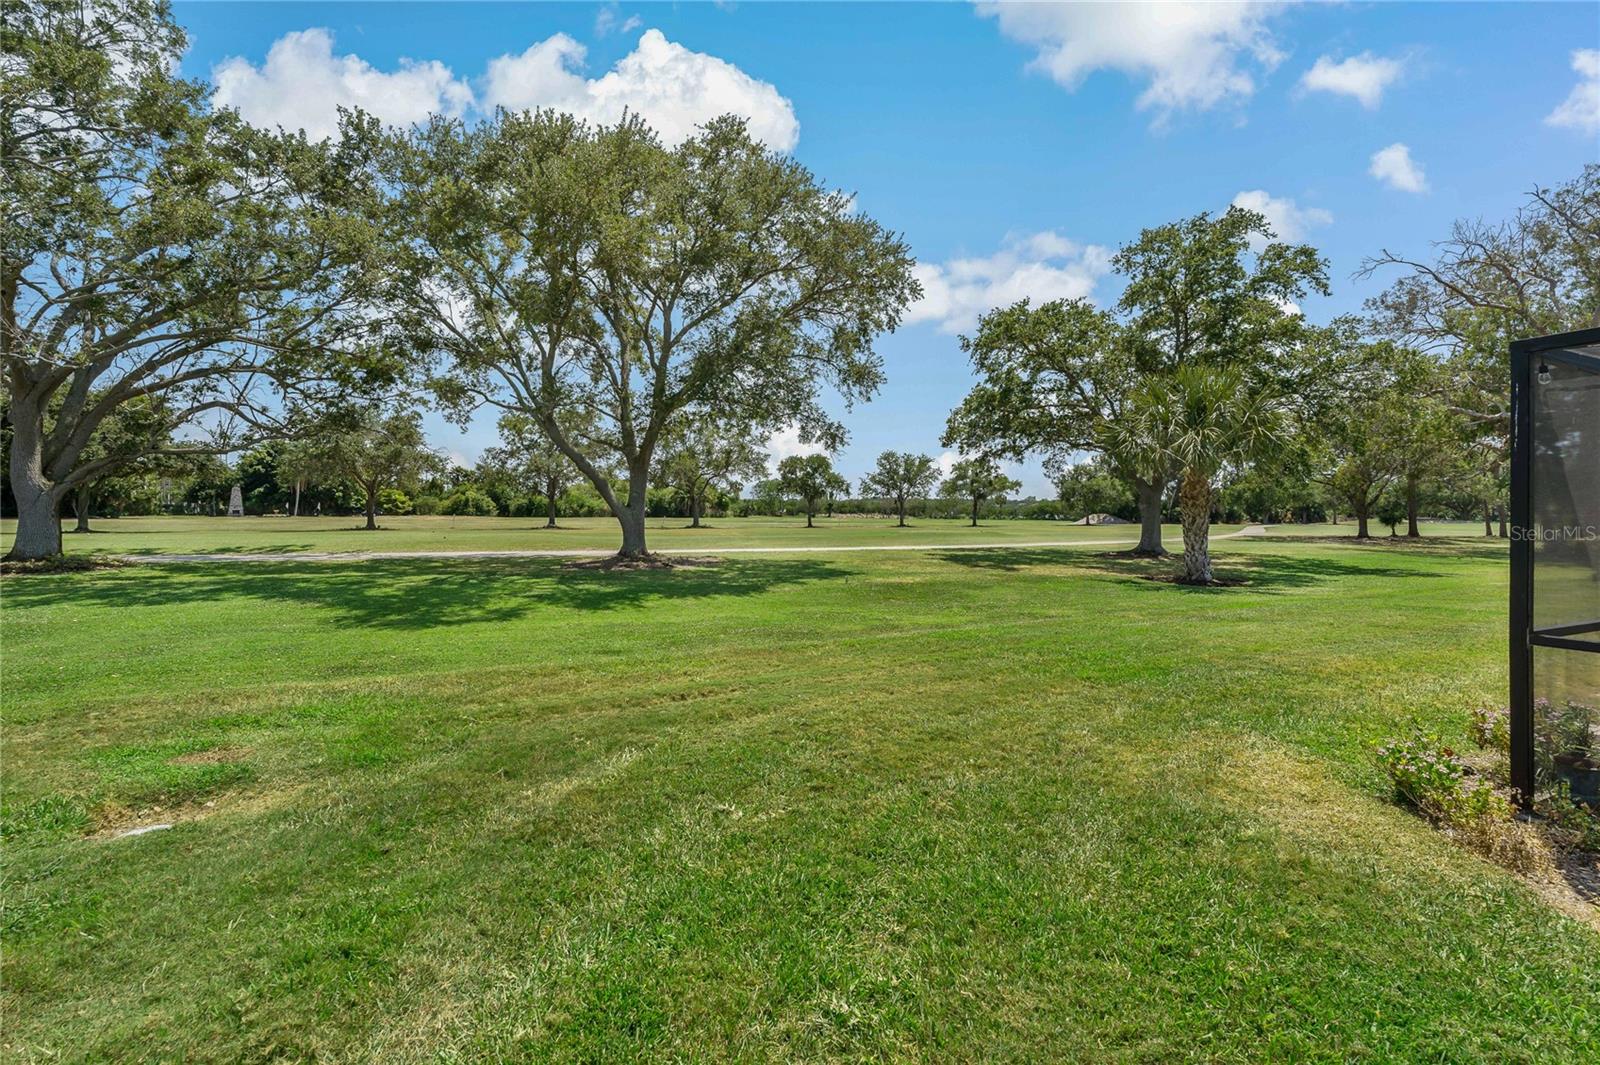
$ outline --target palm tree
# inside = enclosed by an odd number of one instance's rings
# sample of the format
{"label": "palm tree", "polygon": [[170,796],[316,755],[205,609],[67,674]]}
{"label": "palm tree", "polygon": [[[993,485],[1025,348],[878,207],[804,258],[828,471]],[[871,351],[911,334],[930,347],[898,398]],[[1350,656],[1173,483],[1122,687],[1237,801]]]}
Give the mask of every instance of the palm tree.
{"label": "palm tree", "polygon": [[1209,521],[1217,477],[1226,467],[1252,461],[1282,438],[1282,418],[1274,397],[1233,369],[1189,365],[1151,381],[1134,396],[1121,419],[1106,429],[1108,448],[1132,463],[1154,467],[1169,462],[1179,470],[1179,501],[1184,544],[1182,582],[1203,585],[1215,584],[1209,552]]}

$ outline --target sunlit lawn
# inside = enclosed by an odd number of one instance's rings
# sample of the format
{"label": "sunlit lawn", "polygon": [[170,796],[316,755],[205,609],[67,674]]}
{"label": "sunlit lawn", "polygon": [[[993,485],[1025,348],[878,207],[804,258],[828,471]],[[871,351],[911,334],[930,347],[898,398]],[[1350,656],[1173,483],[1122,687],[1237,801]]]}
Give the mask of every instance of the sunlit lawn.
{"label": "sunlit lawn", "polygon": [[[429,516],[384,517],[378,531],[364,531],[361,518],[343,517],[254,517],[236,518],[174,517],[99,519],[93,522],[96,532],[63,536],[68,553],[175,553],[333,551],[499,551],[615,548],[620,542],[618,523],[612,518],[562,518],[557,529],[544,529],[544,518],[492,518]],[[916,520],[899,529],[892,518],[816,517],[817,528],[807,529],[803,515],[779,518],[712,518],[695,530],[682,518],[650,519],[651,548],[682,550],[711,547],[815,546],[821,544],[867,545],[1138,540],[1137,525],[1077,526],[1065,522],[1021,520],[986,521],[973,529],[965,520]],[[8,546],[15,535],[15,521],[0,522],[0,545]]]}
{"label": "sunlit lawn", "polygon": [[[1600,936],[1388,802],[1371,747],[1415,722],[1460,738],[1470,706],[1503,699],[1505,557],[1498,542],[1465,539],[1394,548],[1275,540],[1220,543],[1223,571],[1250,578],[1246,587],[1204,592],[1145,579],[1165,567],[1074,549],[738,557],[712,568],[649,573],[574,572],[554,560],[430,560],[141,567],[0,582],[4,699],[4,1049],[8,1060],[516,1060],[1521,1061],[1600,1061]],[[105,522],[114,550],[367,546],[366,534],[248,519],[166,534]],[[549,540],[551,533],[416,521],[382,534],[409,548]],[[793,525],[715,523],[717,542],[788,542]],[[1052,539],[1067,527],[993,523],[984,538]],[[888,523],[849,522],[819,537],[892,538]],[[569,539],[609,547],[614,533],[597,521]],[[967,535],[958,525],[927,522],[909,535]],[[114,831],[160,821],[174,829],[115,839]]]}
{"label": "sunlit lawn", "polygon": [[[67,553],[161,554],[166,553],[306,552],[509,551],[615,548],[620,541],[617,523],[612,518],[566,518],[556,530],[543,528],[543,518],[385,517],[375,533],[361,529],[361,518],[343,517],[251,517],[241,518],[171,517],[94,519],[92,533],[64,535]],[[1133,525],[1079,526],[1060,521],[986,520],[974,529],[964,520],[914,518],[906,528],[897,528],[893,519],[855,517],[817,518],[817,528],[806,529],[803,516],[775,518],[712,518],[700,529],[690,529],[682,518],[651,519],[649,527],[652,548],[675,551],[723,547],[850,545],[1034,543],[1137,541],[1139,528]],[[1352,537],[1353,524],[1274,526],[1273,536]],[[1430,523],[1423,529],[1427,535],[1472,538],[1482,530],[1471,523]],[[0,547],[8,547],[16,534],[14,520],[0,521]],[[1176,525],[1164,531],[1175,548],[1181,541]],[[1218,536],[1235,532],[1240,526],[1218,525],[1213,530]],[[1388,533],[1374,523],[1373,535]]]}

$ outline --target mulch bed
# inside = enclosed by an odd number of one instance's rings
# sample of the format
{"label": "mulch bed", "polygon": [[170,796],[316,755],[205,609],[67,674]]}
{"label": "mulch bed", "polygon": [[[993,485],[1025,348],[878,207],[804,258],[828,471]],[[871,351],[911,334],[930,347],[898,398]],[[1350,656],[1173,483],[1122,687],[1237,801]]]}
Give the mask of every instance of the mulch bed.
{"label": "mulch bed", "polygon": [[615,555],[597,559],[588,559],[566,562],[562,569],[610,572],[625,571],[651,571],[687,568],[705,568],[721,564],[722,559],[709,556],[671,556],[652,554],[642,557],[632,558]]}
{"label": "mulch bed", "polygon": [[38,560],[0,560],[0,574],[11,575],[36,575],[85,572],[97,570],[121,568],[130,564],[124,559],[94,555],[74,555]]}

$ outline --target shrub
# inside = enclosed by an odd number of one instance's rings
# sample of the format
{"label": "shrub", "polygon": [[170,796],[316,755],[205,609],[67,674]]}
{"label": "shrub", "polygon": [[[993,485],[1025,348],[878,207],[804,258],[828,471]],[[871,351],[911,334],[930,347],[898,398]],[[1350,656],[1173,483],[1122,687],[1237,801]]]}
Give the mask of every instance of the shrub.
{"label": "shrub", "polygon": [[443,501],[440,496],[429,494],[419,494],[412,502],[412,513],[419,515],[437,515],[442,511]]}
{"label": "shrub", "polygon": [[465,488],[458,490],[445,499],[440,511],[442,514],[456,516],[490,516],[498,513],[498,509],[492,498],[477,489]]}
{"label": "shrub", "polygon": [[387,515],[403,515],[411,513],[413,509],[413,502],[405,492],[394,488],[381,489],[378,495],[378,506],[381,512]]}
{"label": "shrub", "polygon": [[1449,748],[1433,737],[1416,736],[1408,740],[1392,741],[1379,749],[1379,756],[1399,796],[1468,847],[1506,867],[1524,873],[1549,871],[1552,865],[1548,846],[1533,827],[1515,819],[1511,801],[1485,781],[1472,777],[1470,768]]}

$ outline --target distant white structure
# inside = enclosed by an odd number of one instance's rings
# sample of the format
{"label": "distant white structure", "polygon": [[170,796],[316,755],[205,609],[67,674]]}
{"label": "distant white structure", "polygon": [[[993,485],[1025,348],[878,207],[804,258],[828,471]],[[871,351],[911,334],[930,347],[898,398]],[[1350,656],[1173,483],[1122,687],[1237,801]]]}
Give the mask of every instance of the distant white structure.
{"label": "distant white structure", "polygon": [[240,517],[244,516],[244,512],[241,487],[238,485],[234,485],[231,491],[227,514],[230,517]]}
{"label": "distant white structure", "polygon": [[1109,514],[1101,513],[1094,513],[1071,523],[1075,525],[1113,525],[1132,524],[1128,521]]}

